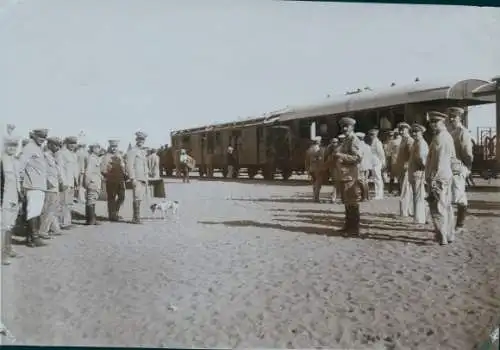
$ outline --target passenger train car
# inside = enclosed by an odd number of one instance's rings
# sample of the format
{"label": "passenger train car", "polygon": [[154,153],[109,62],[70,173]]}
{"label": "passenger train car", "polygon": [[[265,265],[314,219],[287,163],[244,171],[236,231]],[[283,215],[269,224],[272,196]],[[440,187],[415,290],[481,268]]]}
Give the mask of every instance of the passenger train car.
{"label": "passenger train car", "polygon": [[[283,179],[288,179],[293,172],[301,173],[305,171],[305,153],[310,144],[311,136],[321,136],[325,143],[339,134],[338,120],[347,115],[357,120],[356,130],[365,132],[374,127],[380,129],[382,139],[386,131],[394,129],[399,122],[417,123],[427,124],[427,113],[432,110],[444,111],[451,106],[467,107],[495,102],[495,96],[474,96],[473,91],[489,82],[477,79],[468,79],[456,82],[440,83],[431,83],[417,82],[403,86],[393,86],[376,90],[359,90],[353,93],[328,98],[319,103],[306,106],[293,106],[258,118],[171,132],[172,146],[176,151],[184,147],[196,160],[200,175],[213,176],[214,171],[221,171],[223,176],[227,176],[226,148],[230,145],[234,148],[238,159],[239,168],[235,175],[245,169],[251,179],[259,172],[267,179],[271,179],[280,173]],[[465,114],[465,125],[469,122]]]}

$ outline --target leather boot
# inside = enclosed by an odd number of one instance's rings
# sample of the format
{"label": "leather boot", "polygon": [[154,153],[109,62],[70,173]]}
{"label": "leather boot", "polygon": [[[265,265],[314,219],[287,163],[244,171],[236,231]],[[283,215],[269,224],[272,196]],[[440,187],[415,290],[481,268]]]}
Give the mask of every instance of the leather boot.
{"label": "leather boot", "polygon": [[141,223],[140,216],[140,201],[134,201],[133,204],[133,218],[132,223],[136,224],[140,224]]}
{"label": "leather boot", "polygon": [[92,225],[98,225],[95,210],[95,204],[93,204],[89,206],[90,222],[89,224]]}
{"label": "leather boot", "polygon": [[91,210],[91,205],[87,205],[86,204],[85,209],[86,225],[92,225]]}
{"label": "leather boot", "polygon": [[108,196],[107,206],[108,210],[108,215],[109,221],[117,221],[116,208],[116,204],[113,198],[109,198]]}
{"label": "leather boot", "polygon": [[458,205],[457,208],[456,230],[457,231],[459,232],[464,230],[464,226],[466,215],[467,207],[463,205]]}
{"label": "leather boot", "polygon": [[27,246],[30,247],[37,247],[46,246],[47,244],[42,241],[39,236],[38,231],[38,225],[39,221],[38,218],[33,218],[29,220],[28,221],[28,227]]}
{"label": "leather boot", "polygon": [[353,205],[351,211],[352,209],[352,219],[351,223],[350,232],[354,234],[359,234],[360,232],[360,213],[359,206],[357,205]]}
{"label": "leather boot", "polygon": [[351,211],[352,211],[350,206],[346,205],[345,205],[344,224],[342,228],[338,230],[337,231],[337,232],[345,234],[348,232],[351,226],[352,219],[351,218],[352,216]]}

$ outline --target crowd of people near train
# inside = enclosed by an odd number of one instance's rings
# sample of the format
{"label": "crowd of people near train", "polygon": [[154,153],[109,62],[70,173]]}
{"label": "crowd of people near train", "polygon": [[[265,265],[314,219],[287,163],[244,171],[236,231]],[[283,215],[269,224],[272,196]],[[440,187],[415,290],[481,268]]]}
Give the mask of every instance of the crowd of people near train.
{"label": "crowd of people near train", "polygon": [[[119,151],[119,140],[110,140],[106,150],[97,143],[86,145],[76,137],[70,136],[63,139],[50,135],[48,129],[36,129],[31,131],[28,139],[21,140],[14,132],[15,126],[9,123],[2,144],[1,166],[2,250],[2,264],[9,265],[12,259],[19,256],[12,247],[12,234],[25,235],[25,244],[30,247],[38,247],[47,245],[49,240],[73,228],[72,212],[76,203],[85,203],[85,219],[87,225],[97,225],[96,200],[106,199],[109,221],[119,221],[123,219],[119,214],[125,199],[126,183],[131,183],[133,200],[133,217],[131,223],[141,223],[141,202],[150,196],[163,198],[166,194],[160,175],[160,164],[157,150],[144,147],[147,136],[144,132],[136,132],[135,145],[126,152]],[[181,162],[186,162],[187,155],[185,151],[181,155]]]}
{"label": "crowd of people near train", "polygon": [[[315,138],[315,144],[308,150],[306,158],[306,167],[312,179],[314,200],[319,202],[320,188],[331,175],[334,188],[331,200],[339,199],[345,206],[345,225],[340,231],[345,234],[360,234],[360,214],[359,203],[368,200],[379,200],[384,198],[385,173],[389,187],[389,193],[395,191],[399,197],[400,217],[412,217],[415,224],[422,225],[431,219],[435,228],[436,240],[443,245],[450,243],[455,239],[455,235],[463,231],[468,205],[466,187],[471,175],[473,156],[473,141],[468,129],[462,124],[464,109],[452,106],[444,113],[433,111],[428,114],[432,137],[429,145],[424,137],[427,128],[419,124],[399,123],[396,130],[391,131],[388,140],[383,144],[379,138],[377,129],[370,130],[367,135],[355,131],[356,120],[346,117],[340,120],[342,134],[332,140],[328,146],[321,146],[321,137]],[[369,182],[374,183],[374,196],[370,199]]]}

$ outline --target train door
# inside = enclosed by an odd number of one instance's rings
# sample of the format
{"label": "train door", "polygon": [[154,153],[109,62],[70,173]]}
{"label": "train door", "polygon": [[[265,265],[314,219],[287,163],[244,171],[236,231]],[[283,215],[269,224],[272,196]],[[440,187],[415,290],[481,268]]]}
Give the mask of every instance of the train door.
{"label": "train door", "polygon": [[252,127],[248,127],[241,130],[241,144],[240,148],[241,148],[240,152],[243,160],[242,163],[249,165],[247,166],[257,165],[256,140],[256,134],[257,136],[256,129],[258,129],[254,126]]}
{"label": "train door", "polygon": [[266,146],[265,127],[263,126],[258,126],[256,129],[256,141],[257,155],[256,153],[257,159],[257,164],[261,165],[265,163],[266,159]]}

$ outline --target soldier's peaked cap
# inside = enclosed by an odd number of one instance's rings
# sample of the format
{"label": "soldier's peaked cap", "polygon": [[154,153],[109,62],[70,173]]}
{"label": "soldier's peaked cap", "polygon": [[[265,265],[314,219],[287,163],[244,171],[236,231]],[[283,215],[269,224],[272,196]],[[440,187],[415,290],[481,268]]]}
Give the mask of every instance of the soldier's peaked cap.
{"label": "soldier's peaked cap", "polygon": [[119,140],[111,139],[109,140],[108,141],[109,145],[112,146],[118,146],[119,144]]}
{"label": "soldier's peaked cap", "polygon": [[78,142],[78,138],[74,136],[69,136],[64,139],[64,143],[69,144],[77,144]]}
{"label": "soldier's peaked cap", "polygon": [[447,109],[447,113],[451,116],[462,116],[465,112],[466,111],[462,108],[458,107],[450,107],[448,108]]}
{"label": "soldier's peaked cap", "polygon": [[47,137],[48,133],[48,129],[41,128],[39,129],[33,129],[31,133],[34,136],[45,138]]}
{"label": "soldier's peaked cap", "polygon": [[343,134],[340,134],[340,136],[339,134],[337,138],[340,140],[341,139],[343,139],[347,136]]}
{"label": "soldier's peaked cap", "polygon": [[321,136],[315,136],[317,137],[313,137],[312,140],[317,143],[321,142],[322,140]]}
{"label": "soldier's peaked cap", "polygon": [[58,137],[53,136],[48,138],[47,137],[47,142],[51,144],[61,145],[62,144],[62,140]]}
{"label": "soldier's peaked cap", "polygon": [[352,118],[348,117],[344,117],[340,119],[339,124],[343,126],[347,125],[350,126],[354,126],[356,124],[356,120]]}
{"label": "soldier's peaked cap", "polygon": [[355,135],[359,138],[364,138],[365,136],[366,135],[362,132],[356,132]]}
{"label": "soldier's peaked cap", "polygon": [[408,123],[404,122],[400,122],[398,125],[398,129],[410,129],[410,125]]}
{"label": "soldier's peaked cap", "polygon": [[412,124],[411,129],[415,131],[419,131],[423,133],[426,131],[426,128],[423,126],[417,123],[413,123],[415,124]]}
{"label": "soldier's peaked cap", "polygon": [[447,117],[447,115],[443,113],[436,111],[432,111],[428,113],[429,119],[429,120],[434,121],[445,120]]}
{"label": "soldier's peaked cap", "polygon": [[372,128],[374,129],[370,129],[368,132],[368,134],[373,135],[378,135],[379,131],[378,129]]}
{"label": "soldier's peaked cap", "polygon": [[332,138],[331,141],[332,143],[340,141],[337,139],[339,138]]}
{"label": "soldier's peaked cap", "polygon": [[139,139],[143,139],[143,140],[147,138],[147,134],[141,131],[137,131],[135,134],[136,138]]}
{"label": "soldier's peaked cap", "polygon": [[395,131],[393,130],[389,130],[388,133],[390,135],[394,135],[395,133]]}

